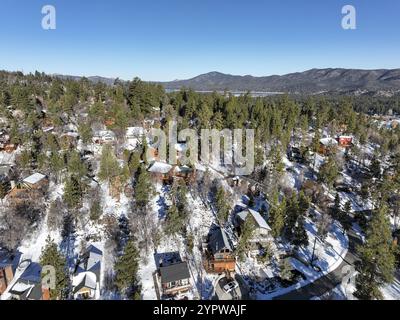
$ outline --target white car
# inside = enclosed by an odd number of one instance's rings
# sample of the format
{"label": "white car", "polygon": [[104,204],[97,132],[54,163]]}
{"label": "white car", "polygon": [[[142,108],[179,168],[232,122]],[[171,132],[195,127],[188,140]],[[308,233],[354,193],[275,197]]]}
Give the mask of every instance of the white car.
{"label": "white car", "polygon": [[233,290],[237,288],[238,288],[238,283],[236,281],[232,281],[228,283],[223,287],[223,290],[227,293],[229,293]]}

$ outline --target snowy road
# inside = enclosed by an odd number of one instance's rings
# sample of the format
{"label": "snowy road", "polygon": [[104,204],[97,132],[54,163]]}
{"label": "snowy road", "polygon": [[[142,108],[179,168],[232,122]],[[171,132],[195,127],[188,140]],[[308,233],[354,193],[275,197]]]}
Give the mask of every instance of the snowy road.
{"label": "snowy road", "polygon": [[347,273],[343,272],[345,266],[352,265],[358,260],[356,256],[356,246],[362,243],[357,234],[352,230],[348,231],[349,245],[349,249],[345,257],[340,265],[334,270],[328,274],[305,286],[294,290],[288,293],[274,298],[276,300],[309,300],[314,297],[319,297],[330,291],[336,287],[342,282],[344,277]]}

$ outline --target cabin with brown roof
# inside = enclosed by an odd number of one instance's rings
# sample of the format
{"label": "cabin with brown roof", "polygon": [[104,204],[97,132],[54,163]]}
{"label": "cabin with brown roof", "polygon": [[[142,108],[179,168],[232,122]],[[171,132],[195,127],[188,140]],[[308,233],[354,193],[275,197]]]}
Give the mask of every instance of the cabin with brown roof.
{"label": "cabin with brown roof", "polygon": [[22,203],[30,200],[31,199],[38,198],[44,195],[47,191],[48,186],[49,182],[47,176],[39,173],[36,173],[26,178],[21,182],[15,183],[13,180],[11,183],[11,189],[7,196],[7,198],[11,200],[15,203]]}

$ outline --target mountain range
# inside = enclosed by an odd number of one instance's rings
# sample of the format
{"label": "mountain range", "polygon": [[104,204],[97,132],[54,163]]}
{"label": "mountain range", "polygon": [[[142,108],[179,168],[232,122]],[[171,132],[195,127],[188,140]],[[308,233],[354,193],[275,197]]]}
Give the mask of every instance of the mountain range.
{"label": "mountain range", "polygon": [[[248,91],[262,93],[294,93],[306,94],[339,93],[362,94],[373,93],[383,95],[392,95],[400,92],[400,69],[385,69],[369,70],[334,68],[326,69],[312,69],[307,71],[287,74],[285,75],[276,75],[260,77],[256,77],[249,75],[244,76],[227,74],[214,71],[185,80],[178,80],[167,82],[154,82],[162,85],[168,90],[177,90],[184,87],[192,89],[196,91],[217,91],[244,92]],[[93,82],[101,82],[111,86],[115,79],[96,76],[87,78]],[[82,78],[76,76],[54,75],[61,78],[67,78],[76,80]]]}
{"label": "mountain range", "polygon": [[257,92],[277,92],[300,93],[315,93],[336,92],[341,93],[345,92],[350,93],[383,92],[394,93],[400,91],[400,69],[394,69],[390,70],[386,69],[370,70],[330,68],[328,69],[313,69],[303,72],[293,73],[285,75],[277,75],[261,77],[231,75],[218,72],[212,72],[200,75],[191,79],[185,80],[177,80],[169,82],[160,82],[166,89],[173,90],[179,89],[185,87],[198,91],[222,91],[226,90],[236,92],[250,91]]}

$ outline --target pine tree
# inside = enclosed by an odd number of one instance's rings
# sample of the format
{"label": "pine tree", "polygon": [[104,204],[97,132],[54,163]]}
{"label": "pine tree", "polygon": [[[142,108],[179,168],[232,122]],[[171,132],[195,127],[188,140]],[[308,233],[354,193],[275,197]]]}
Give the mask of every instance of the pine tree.
{"label": "pine tree", "polygon": [[342,215],[341,202],[340,196],[339,193],[336,193],[334,203],[333,212],[333,217],[338,220],[339,220]]}
{"label": "pine tree", "polygon": [[106,145],[102,147],[102,152],[100,162],[100,170],[98,175],[100,180],[109,182],[110,183],[113,178],[117,177],[120,173],[120,167],[117,159],[111,146],[110,145]]}
{"label": "pine tree", "polygon": [[222,223],[226,222],[227,218],[228,218],[230,209],[228,204],[226,200],[226,194],[222,186],[217,189],[216,198],[215,196],[216,203],[217,215],[220,222]]}
{"label": "pine tree", "polygon": [[300,215],[297,220],[296,224],[293,230],[293,237],[291,242],[295,247],[306,246],[307,246],[309,242],[307,233],[304,226],[305,221],[304,216]]}
{"label": "pine tree", "polygon": [[133,239],[130,239],[127,243],[123,253],[117,260],[114,268],[116,275],[115,280],[115,284],[121,294],[126,294],[130,291],[138,292],[138,279],[137,275],[139,264],[138,265],[139,257],[139,252]]}
{"label": "pine tree", "polygon": [[395,266],[395,259],[391,245],[392,239],[389,219],[387,216],[387,208],[384,205],[374,212],[372,218],[368,225],[365,244],[358,248],[359,255],[361,259],[359,273],[356,278],[356,291],[354,295],[358,298],[363,300],[384,299],[380,289],[382,286],[393,281]]}
{"label": "pine tree", "polygon": [[139,171],[138,177],[135,186],[135,199],[137,206],[145,208],[148,205],[153,189],[148,173],[145,168],[146,167],[142,166]]}
{"label": "pine tree", "polygon": [[[52,300],[61,299],[65,297],[65,290],[67,289],[68,281],[67,262],[66,257],[61,254],[58,250],[57,246],[49,236],[46,240],[46,244],[42,251],[40,258],[40,263],[42,266],[51,266],[55,268],[55,289],[49,289],[50,293],[50,297]],[[42,274],[43,277],[47,276],[47,274]]]}
{"label": "pine tree", "polygon": [[380,162],[376,156],[375,155],[371,161],[371,164],[369,168],[371,173],[373,177],[379,179],[381,176],[381,166]]}
{"label": "pine tree", "polygon": [[92,140],[93,134],[92,129],[90,125],[86,123],[80,123],[78,130],[81,141],[82,139],[83,144],[87,144]]}
{"label": "pine tree", "polygon": [[351,205],[350,201],[347,201],[345,204],[340,221],[345,232],[351,229],[352,225],[351,216],[350,218],[351,210]]}
{"label": "pine tree", "polygon": [[242,224],[240,232],[240,236],[236,250],[236,253],[240,260],[243,261],[245,257],[245,253],[248,252],[249,246],[250,241],[253,235],[255,227],[255,222],[253,217],[249,214],[246,219],[244,223]]}
{"label": "pine tree", "polygon": [[184,225],[185,227],[184,219],[179,211],[179,210],[176,205],[173,205],[169,207],[167,214],[165,231],[167,235],[175,235],[183,231]]}
{"label": "pine tree", "polygon": [[75,176],[79,179],[80,179],[87,175],[88,170],[85,164],[82,160],[79,153],[77,151],[73,150],[69,155],[68,162],[68,169],[69,173],[74,175]]}
{"label": "pine tree", "polygon": [[319,181],[325,183],[331,188],[336,179],[339,173],[339,171],[335,161],[332,157],[329,157],[328,160],[323,163],[319,169],[318,178]]}
{"label": "pine tree", "polygon": [[83,194],[83,188],[81,183],[76,177],[72,176],[65,182],[64,195],[63,197],[65,202],[70,208],[77,208],[81,205]]}
{"label": "pine tree", "polygon": [[102,209],[100,201],[93,201],[90,208],[90,219],[94,221],[97,221],[100,217],[102,213]]}
{"label": "pine tree", "polygon": [[269,224],[272,230],[272,233],[273,237],[277,238],[282,236],[283,229],[285,224],[286,199],[284,197],[281,203],[279,203],[279,197],[278,193],[274,193],[273,200],[269,215]]}

